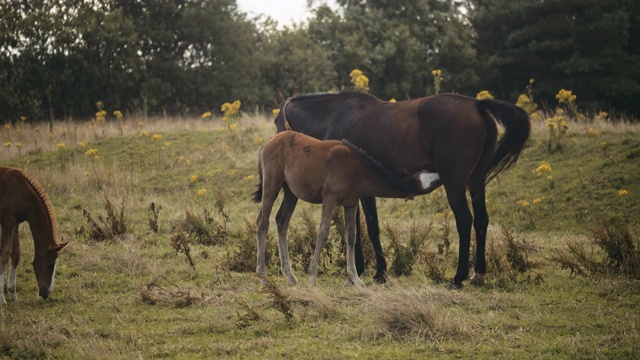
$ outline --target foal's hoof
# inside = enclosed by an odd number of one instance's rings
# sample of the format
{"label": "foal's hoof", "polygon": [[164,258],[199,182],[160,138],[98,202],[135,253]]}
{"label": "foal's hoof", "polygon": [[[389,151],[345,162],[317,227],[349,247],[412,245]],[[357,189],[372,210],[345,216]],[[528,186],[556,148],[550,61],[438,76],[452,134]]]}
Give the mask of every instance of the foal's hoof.
{"label": "foal's hoof", "polygon": [[349,286],[364,287],[364,283],[359,279],[356,281],[351,280],[353,279],[347,279],[345,283],[344,282],[344,286]]}
{"label": "foal's hoof", "polygon": [[471,278],[469,283],[475,286],[483,286],[485,283],[485,274],[482,274],[474,273]]}
{"label": "foal's hoof", "polygon": [[463,286],[462,283],[458,283],[454,280],[451,280],[449,284],[447,285],[447,289],[450,290],[457,290],[462,289]]}

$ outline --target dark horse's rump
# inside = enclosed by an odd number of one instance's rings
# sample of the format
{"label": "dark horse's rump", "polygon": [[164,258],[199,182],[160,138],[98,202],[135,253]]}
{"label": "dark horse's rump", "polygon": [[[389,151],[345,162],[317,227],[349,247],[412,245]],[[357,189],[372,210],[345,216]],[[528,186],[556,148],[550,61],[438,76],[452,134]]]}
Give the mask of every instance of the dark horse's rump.
{"label": "dark horse's rump", "polygon": [[[460,239],[460,252],[457,272],[452,284],[457,287],[468,277],[470,236],[472,222],[476,230],[477,240],[476,273],[481,274],[485,273],[484,246],[488,221],[485,203],[485,183],[502,171],[515,163],[529,135],[530,127],[529,119],[524,111],[509,103],[493,100],[480,100],[453,94],[445,94],[394,103],[382,101],[368,94],[356,92],[304,95],[285,100],[278,91],[276,99],[281,108],[275,122],[279,133],[287,128],[321,139],[347,139],[389,168],[400,169],[413,173],[424,170],[438,174],[447,194],[448,200],[456,219],[456,224]],[[376,251],[377,269],[375,278],[383,279],[386,266],[379,240],[375,200],[371,198],[363,198],[362,202],[370,237]],[[497,121],[505,127],[504,136],[497,142]],[[471,194],[474,217],[470,212],[465,193],[468,187]]]}

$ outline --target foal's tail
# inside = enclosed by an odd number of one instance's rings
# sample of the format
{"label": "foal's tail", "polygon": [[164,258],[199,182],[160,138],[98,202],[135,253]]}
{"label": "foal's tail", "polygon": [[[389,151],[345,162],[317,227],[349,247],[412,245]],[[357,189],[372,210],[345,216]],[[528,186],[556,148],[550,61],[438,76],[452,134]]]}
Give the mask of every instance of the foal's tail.
{"label": "foal's tail", "polygon": [[263,193],[263,182],[262,161],[261,162],[262,155],[262,151],[260,151],[259,159],[258,162],[259,184],[257,185],[257,189],[256,191],[252,193],[252,200],[257,203],[261,202]]}
{"label": "foal's tail", "polygon": [[515,164],[530,134],[530,122],[527,113],[522,109],[512,104],[506,102],[495,100],[482,100],[478,102],[478,109],[485,121],[491,121],[493,119],[501,124],[505,127],[505,133],[499,140],[492,156],[486,179],[487,183],[502,171],[510,167]]}

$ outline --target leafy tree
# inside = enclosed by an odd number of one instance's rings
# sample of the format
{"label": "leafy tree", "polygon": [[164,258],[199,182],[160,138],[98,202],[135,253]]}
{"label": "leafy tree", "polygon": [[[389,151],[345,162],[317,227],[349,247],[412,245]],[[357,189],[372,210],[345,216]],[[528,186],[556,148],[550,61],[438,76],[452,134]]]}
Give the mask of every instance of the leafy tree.
{"label": "leafy tree", "polygon": [[437,0],[425,1],[410,0],[394,1],[387,0],[363,1],[337,1],[343,8],[336,12],[326,6],[320,6],[315,11],[315,17],[310,21],[309,32],[315,41],[326,48],[338,74],[338,81],[344,85],[348,85],[348,73],[355,68],[361,68],[370,79],[371,92],[383,98],[412,98],[434,93],[432,70],[441,67],[446,77],[445,88],[461,92],[467,91],[477,83],[478,78],[474,70],[475,53],[471,46],[472,31],[459,9],[450,1]]}
{"label": "leafy tree", "polygon": [[555,93],[562,88],[572,89],[579,99],[586,102],[615,101],[629,104],[640,93],[640,59],[637,48],[632,49],[629,45],[638,42],[638,29],[637,20],[638,0],[619,1],[615,0],[555,0],[539,1],[517,0],[474,0],[470,18],[477,33],[477,46],[480,62],[486,65],[486,72],[493,80],[491,87],[500,96],[515,99],[517,93],[522,91],[530,78],[536,79],[536,89],[538,97],[551,102]]}
{"label": "leafy tree", "polygon": [[[261,51],[258,55],[262,63],[261,65],[263,78],[266,84],[288,91],[299,90],[303,92],[314,92],[327,91],[336,87],[336,77],[334,68],[325,51],[320,45],[312,41],[303,28],[286,28],[279,31],[272,31],[267,41],[263,42]],[[270,95],[273,95],[273,88]]]}

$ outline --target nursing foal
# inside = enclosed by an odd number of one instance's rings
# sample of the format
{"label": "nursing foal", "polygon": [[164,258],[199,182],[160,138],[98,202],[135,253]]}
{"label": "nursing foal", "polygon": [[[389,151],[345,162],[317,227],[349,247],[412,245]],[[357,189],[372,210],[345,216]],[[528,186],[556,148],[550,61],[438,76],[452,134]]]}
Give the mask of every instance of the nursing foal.
{"label": "nursing foal", "polygon": [[283,203],[277,216],[280,261],[282,270],[291,285],[297,282],[290,265],[286,238],[288,226],[298,198],[311,203],[322,203],[322,216],[313,259],[308,269],[311,283],[316,284],[320,256],[329,234],[331,220],[337,206],[343,206],[345,211],[347,250],[346,256],[348,283],[358,286],[364,286],[356,271],[354,248],[355,243],[356,213],[359,199],[366,196],[412,199],[415,195],[427,193],[441,184],[437,175],[424,170],[412,175],[404,171],[395,172],[386,168],[363,151],[345,140],[329,140],[321,141],[303,134],[291,131],[279,133],[265,145],[259,155],[260,184],[258,189],[254,194],[254,201],[262,202],[257,219],[257,274],[265,277],[265,242],[268,230],[270,214],[275,201],[281,189],[285,189]]}

